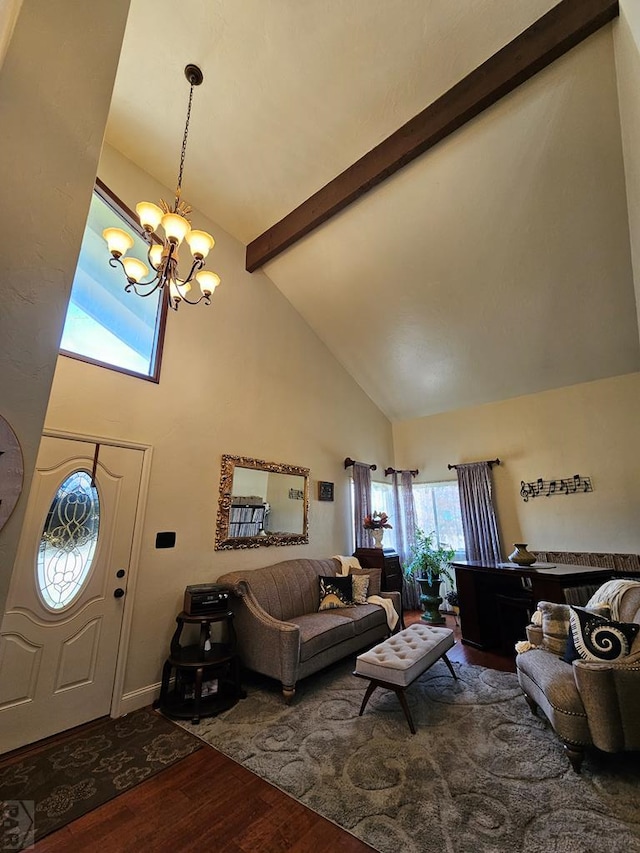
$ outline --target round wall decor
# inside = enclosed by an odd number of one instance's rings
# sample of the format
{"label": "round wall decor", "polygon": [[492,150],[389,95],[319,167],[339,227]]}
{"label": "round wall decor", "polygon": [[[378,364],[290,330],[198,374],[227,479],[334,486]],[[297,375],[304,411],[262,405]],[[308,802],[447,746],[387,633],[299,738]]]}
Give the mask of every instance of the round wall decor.
{"label": "round wall decor", "polygon": [[0,414],[0,531],[9,518],[21,494],[23,482],[23,460],[21,448],[18,440],[9,423]]}

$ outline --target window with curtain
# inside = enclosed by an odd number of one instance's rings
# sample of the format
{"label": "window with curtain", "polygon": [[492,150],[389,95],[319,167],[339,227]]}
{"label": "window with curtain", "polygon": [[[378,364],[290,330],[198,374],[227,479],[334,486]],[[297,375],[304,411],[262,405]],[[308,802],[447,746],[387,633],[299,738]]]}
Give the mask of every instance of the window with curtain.
{"label": "window with curtain", "polygon": [[92,199],[72,288],[60,349],[61,353],[152,381],[158,381],[167,302],[161,298],[161,290],[145,298],[124,291],[125,280],[121,270],[112,268],[109,264],[110,255],[102,235],[104,228],[111,226],[124,227],[134,238],[134,250],[140,258],[146,258],[147,246],[138,234],[140,227],[129,210],[102,184],[97,184]]}
{"label": "window with curtain", "polygon": [[[465,546],[457,482],[453,481],[432,483],[413,483],[413,489],[416,511],[417,526],[429,533],[435,530],[435,540],[438,545],[445,543],[455,550],[455,559],[465,559]],[[394,525],[394,511],[392,487],[390,483],[371,482],[372,511],[386,512],[392,525]],[[383,547],[396,549],[395,528],[384,531]]]}
{"label": "window with curtain", "polygon": [[446,544],[455,550],[455,559],[465,559],[465,545],[457,481],[447,481],[432,483],[414,483],[413,492],[416,510],[417,525],[427,533],[434,531],[437,545]]}

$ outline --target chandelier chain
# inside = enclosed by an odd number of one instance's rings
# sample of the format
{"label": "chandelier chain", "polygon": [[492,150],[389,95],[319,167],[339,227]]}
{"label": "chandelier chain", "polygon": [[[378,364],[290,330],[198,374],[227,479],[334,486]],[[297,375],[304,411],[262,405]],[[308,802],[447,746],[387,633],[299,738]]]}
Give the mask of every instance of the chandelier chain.
{"label": "chandelier chain", "polygon": [[190,120],[193,95],[194,84],[191,82],[186,121],[182,144],[178,181],[176,191],[176,207],[180,200],[182,180],[185,157]]}

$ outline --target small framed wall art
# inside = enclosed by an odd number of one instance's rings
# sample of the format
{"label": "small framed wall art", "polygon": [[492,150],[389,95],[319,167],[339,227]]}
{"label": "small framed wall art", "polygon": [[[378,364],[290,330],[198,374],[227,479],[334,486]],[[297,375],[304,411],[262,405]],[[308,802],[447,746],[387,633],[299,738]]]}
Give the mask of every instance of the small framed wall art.
{"label": "small framed wall art", "polygon": [[318,481],[318,501],[334,501],[334,484],[331,482],[322,481]]}

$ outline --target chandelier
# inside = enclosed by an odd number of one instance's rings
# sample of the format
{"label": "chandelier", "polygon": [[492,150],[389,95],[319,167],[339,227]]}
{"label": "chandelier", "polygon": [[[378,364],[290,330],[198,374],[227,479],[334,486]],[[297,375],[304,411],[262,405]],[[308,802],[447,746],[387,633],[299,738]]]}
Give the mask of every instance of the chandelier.
{"label": "chandelier", "polygon": [[[134,292],[139,296],[146,297],[163,288],[170,307],[177,311],[180,302],[196,305],[203,301],[208,305],[212,294],[221,281],[216,273],[203,269],[206,257],[215,244],[214,238],[205,231],[193,230],[188,216],[191,212],[191,207],[181,200],[182,179],[194,88],[203,82],[202,70],[194,64],[188,64],[184,73],[190,85],[190,90],[177,184],[173,206],[169,206],[164,200],[160,200],[160,206],[147,202],[137,203],[136,209],[143,231],[142,236],[148,246],[147,259],[149,266],[137,258],[125,256],[127,251],[133,247],[134,241],[130,234],[119,228],[111,227],[102,231],[112,257],[108,263],[114,268],[119,265],[124,271],[127,281],[125,292]],[[178,251],[183,239],[187,242],[193,258],[189,273],[184,279],[178,276]],[[200,295],[192,300],[189,296],[194,278],[198,283]],[[164,231],[164,240],[160,242],[155,232],[160,224]],[[152,271],[153,275],[148,280],[144,280]]]}

